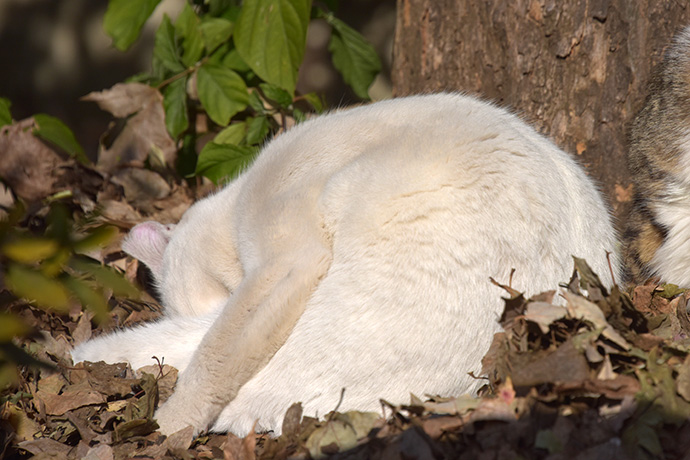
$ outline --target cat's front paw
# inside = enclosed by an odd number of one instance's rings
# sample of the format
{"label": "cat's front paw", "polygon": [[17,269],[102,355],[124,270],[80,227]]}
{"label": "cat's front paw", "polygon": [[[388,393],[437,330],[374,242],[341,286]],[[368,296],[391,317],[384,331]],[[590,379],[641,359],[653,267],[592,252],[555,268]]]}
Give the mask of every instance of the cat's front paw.
{"label": "cat's front paw", "polygon": [[205,421],[199,410],[199,406],[193,402],[181,397],[175,392],[155,413],[154,418],[158,424],[160,432],[165,435],[170,435],[189,426],[193,427],[195,436],[208,429],[208,422]]}

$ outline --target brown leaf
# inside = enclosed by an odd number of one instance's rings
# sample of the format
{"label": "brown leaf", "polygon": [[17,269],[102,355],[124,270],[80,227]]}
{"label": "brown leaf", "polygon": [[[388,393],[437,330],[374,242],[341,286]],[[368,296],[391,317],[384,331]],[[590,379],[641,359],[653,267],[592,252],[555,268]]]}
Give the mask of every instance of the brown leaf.
{"label": "brown leaf", "polygon": [[178,376],[178,370],[169,365],[165,364],[162,367],[156,364],[145,366],[136,370],[136,375],[142,378],[144,373],[145,373],[155,376],[157,380],[159,403],[163,403],[172,395]]}
{"label": "brown leaf", "polygon": [[299,434],[301,426],[302,415],[303,411],[302,408],[301,403],[293,403],[290,407],[286,412],[282,424],[282,434],[288,437],[293,437]]}
{"label": "brown leaf", "polygon": [[11,425],[12,429],[14,432],[14,441],[19,442],[27,440],[32,440],[36,434],[41,432],[41,426],[34,420],[28,417],[26,412],[22,410],[17,406],[8,401],[4,404],[0,413],[0,419],[8,421]]}
{"label": "brown leaf", "polygon": [[92,447],[87,453],[85,459],[92,460],[114,460],[114,455],[113,448],[107,444],[100,443],[96,446]]}
{"label": "brown leaf", "polygon": [[156,100],[160,94],[155,88],[141,83],[118,83],[109,89],[98,92],[91,92],[80,100],[96,102],[101,109],[109,112],[118,118],[124,118],[137,112],[153,100]]}
{"label": "brown leaf", "polygon": [[507,336],[505,332],[499,332],[494,335],[491,345],[488,351],[482,359],[482,364],[481,375],[485,375],[489,377],[490,382],[494,384],[499,381],[502,381],[509,372],[508,354],[509,350],[509,345]]}
{"label": "brown leaf", "polygon": [[91,429],[86,421],[76,416],[71,412],[67,412],[67,419],[72,423],[79,433],[81,438],[84,442],[89,443],[98,435]]}
{"label": "brown leaf", "polygon": [[125,419],[128,420],[145,419],[149,420],[153,418],[154,412],[159,400],[158,395],[158,387],[157,382],[154,376],[144,372],[138,383],[139,387],[143,390],[144,394],[139,398],[130,404],[125,412]]}
{"label": "brown leaf", "polygon": [[503,400],[498,398],[488,399],[490,398],[484,398],[475,410],[470,413],[469,418],[469,422],[486,421],[490,420],[495,421],[515,421],[517,418],[514,408]]}
{"label": "brown leaf", "polygon": [[67,454],[71,450],[70,446],[61,443],[48,438],[39,438],[39,439],[18,443],[18,446],[22,449],[32,454],[37,456],[42,454],[46,454],[55,458],[67,458]]}
{"label": "brown leaf", "polygon": [[132,392],[132,385],[139,381],[136,379],[127,378],[127,364],[122,363],[116,364],[107,364],[101,361],[97,363],[83,363],[88,376],[87,378],[90,388],[107,396],[125,396]]}
{"label": "brown leaf", "polygon": [[616,344],[625,350],[629,350],[630,346],[622,336],[607,322],[603,312],[598,305],[581,296],[567,292],[566,291],[564,294],[567,301],[567,309],[570,317],[585,320],[591,323],[597,329],[602,329],[602,335]]}
{"label": "brown leaf", "polygon": [[92,333],[91,320],[93,317],[93,313],[90,311],[84,311],[80,317],[77,325],[72,332],[72,336],[75,345],[79,344],[86,341],[91,338]]}
{"label": "brown leaf", "polygon": [[188,449],[191,445],[194,439],[194,431],[193,427],[189,426],[174,433],[167,437],[164,443],[168,449],[173,450],[183,450]]}
{"label": "brown leaf", "polygon": [[143,436],[154,432],[159,428],[158,424],[153,420],[149,419],[137,419],[121,423],[116,426],[113,435],[113,442],[120,442],[135,436]]}
{"label": "brown leaf", "polygon": [[642,334],[634,335],[632,341],[633,345],[645,351],[649,351],[663,344],[665,340],[661,337],[656,336],[649,333],[644,333]]}
{"label": "brown leaf", "polygon": [[678,370],[678,376],[676,380],[676,390],[680,396],[687,401],[690,402],[690,355],[688,355]]}
{"label": "brown leaf", "polygon": [[61,335],[56,338],[47,332],[41,332],[41,343],[43,346],[45,352],[65,362],[71,362],[71,354],[72,347],[67,339]]}
{"label": "brown leaf", "polygon": [[55,372],[49,374],[45,371],[42,371],[40,380],[38,381],[37,388],[45,394],[59,394],[67,382],[61,373]]}
{"label": "brown leaf", "polygon": [[467,394],[451,398],[437,398],[433,401],[429,401],[422,403],[424,410],[430,414],[445,415],[462,415],[474,409],[479,405],[481,400],[478,398]]}
{"label": "brown leaf", "polygon": [[612,399],[622,399],[627,395],[635,395],[640,389],[640,385],[637,379],[626,375],[618,375],[615,379],[607,380],[590,379],[579,382],[567,382],[556,385],[555,389],[559,392],[566,392],[575,391],[589,393],[601,394]]}
{"label": "brown leaf", "polygon": [[658,286],[656,283],[650,283],[648,284],[635,286],[633,290],[632,297],[633,304],[636,310],[644,313],[646,312],[650,312],[650,307],[652,300],[653,294]]}
{"label": "brown leaf", "polygon": [[130,117],[126,120],[124,127],[116,136],[115,140],[108,146],[102,144],[99,154],[98,165],[99,169],[108,172],[114,172],[119,165],[131,163],[142,163],[152,154],[162,153],[163,159],[168,165],[173,165],[176,154],[176,146],[165,126],[165,116],[160,92],[150,86],[138,83],[123,83],[114,85],[111,89],[98,92],[92,92],[81,99],[96,102],[101,108],[111,113],[118,118]]}
{"label": "brown leaf", "polygon": [[105,397],[97,391],[88,389],[78,388],[59,395],[39,391],[35,393],[34,397],[38,400],[42,401],[45,405],[46,413],[52,415],[61,415],[70,410],[76,409],[87,405],[96,404],[102,404],[106,402]]}
{"label": "brown leaf", "polygon": [[528,302],[526,310],[524,314],[525,319],[534,323],[536,323],[544,334],[548,333],[551,323],[566,316],[567,312],[563,307],[544,302]]}
{"label": "brown leaf", "polygon": [[110,222],[122,225],[121,226],[134,224],[144,220],[140,214],[129,204],[123,201],[117,200],[106,199],[102,200],[98,200],[102,215]]}
{"label": "brown leaf", "polygon": [[255,454],[256,440],[257,436],[253,428],[245,438],[241,439],[234,435],[230,434],[227,435],[227,439],[223,450],[224,460],[253,460],[256,458]]}
{"label": "brown leaf", "polygon": [[55,192],[54,187],[59,174],[59,166],[64,163],[63,159],[52,149],[31,133],[35,123],[32,117],[0,128],[0,151],[2,155],[2,161],[0,161],[0,176],[15,192],[18,196],[29,202],[39,200]]}
{"label": "brown leaf", "polygon": [[513,383],[516,387],[531,386],[547,383],[570,382],[579,382],[588,378],[589,374],[589,367],[583,354],[575,348],[570,339],[556,349],[552,350],[514,354],[509,358],[512,371],[511,375]]}
{"label": "brown leaf", "polygon": [[151,170],[136,168],[127,168],[117,171],[112,178],[112,182],[123,187],[125,196],[128,202],[133,203],[137,208],[141,209],[151,205],[151,201],[166,198],[171,192],[171,188],[165,180],[157,173]]}
{"label": "brown leaf", "polygon": [[686,336],[690,336],[690,316],[687,309],[685,308],[688,302],[688,297],[690,296],[690,292],[686,292],[684,296],[674,299],[676,311],[676,315],[679,321],[681,329],[683,330]]}
{"label": "brown leaf", "polygon": [[437,439],[446,432],[453,431],[463,427],[466,423],[462,418],[454,416],[441,416],[443,417],[438,417],[427,419],[422,422],[422,428],[426,434],[430,436],[433,439]]}
{"label": "brown leaf", "polygon": [[600,380],[611,380],[615,379],[617,375],[614,371],[609,355],[607,354],[604,359],[603,363],[597,377]]}

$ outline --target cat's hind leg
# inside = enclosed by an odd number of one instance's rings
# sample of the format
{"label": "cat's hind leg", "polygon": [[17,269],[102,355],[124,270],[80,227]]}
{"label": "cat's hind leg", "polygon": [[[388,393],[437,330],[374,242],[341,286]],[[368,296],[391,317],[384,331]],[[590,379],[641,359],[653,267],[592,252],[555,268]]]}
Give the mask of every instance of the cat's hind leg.
{"label": "cat's hind leg", "polygon": [[185,372],[180,376],[174,393],[155,415],[163,433],[170,434],[189,425],[193,426],[197,432],[208,428],[228,403],[236,396],[239,389],[263,367],[283,344],[303,312],[309,298],[321,279],[326,274],[331,262],[331,250],[308,239],[300,244],[296,243],[286,252],[253,271],[248,273],[202,341]]}

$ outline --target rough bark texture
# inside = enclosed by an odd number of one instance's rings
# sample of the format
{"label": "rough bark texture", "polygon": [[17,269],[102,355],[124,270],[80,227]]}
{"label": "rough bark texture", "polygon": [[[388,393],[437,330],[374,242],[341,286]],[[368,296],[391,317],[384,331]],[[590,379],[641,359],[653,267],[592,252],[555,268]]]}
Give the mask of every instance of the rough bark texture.
{"label": "rough bark texture", "polygon": [[657,64],[675,32],[690,22],[690,8],[685,1],[660,0],[447,0],[398,0],[397,23],[392,74],[395,94],[400,95],[447,90],[460,90],[479,94],[515,109],[567,151],[578,155],[588,170],[601,184],[619,220],[625,219],[631,197],[631,187],[625,159],[627,125],[644,102],[646,84],[653,66]]}

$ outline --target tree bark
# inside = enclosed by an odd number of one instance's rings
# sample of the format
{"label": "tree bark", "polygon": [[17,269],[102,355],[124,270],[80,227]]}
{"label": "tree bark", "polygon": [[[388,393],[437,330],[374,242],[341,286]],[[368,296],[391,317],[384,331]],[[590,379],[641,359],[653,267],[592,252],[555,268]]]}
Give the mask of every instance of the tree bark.
{"label": "tree bark", "polygon": [[478,94],[514,109],[568,152],[576,154],[592,176],[599,182],[620,222],[628,211],[632,190],[625,160],[626,134],[629,121],[641,107],[646,95],[645,86],[652,69],[659,61],[672,36],[683,26],[690,23],[690,6],[685,2],[668,0],[483,0],[398,0],[397,21],[392,76],[395,95],[455,90]]}

